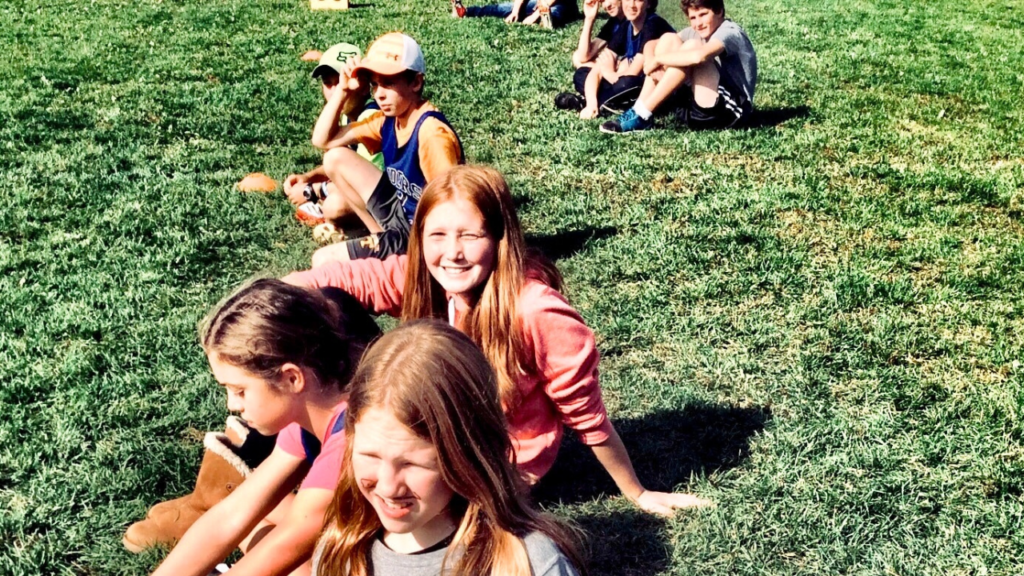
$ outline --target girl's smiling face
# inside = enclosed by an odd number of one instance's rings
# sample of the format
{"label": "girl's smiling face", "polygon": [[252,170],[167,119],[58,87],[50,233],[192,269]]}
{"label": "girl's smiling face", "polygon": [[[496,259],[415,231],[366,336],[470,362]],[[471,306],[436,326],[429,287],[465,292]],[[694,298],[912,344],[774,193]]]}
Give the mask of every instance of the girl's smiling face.
{"label": "girl's smiling face", "polygon": [[228,411],[240,413],[251,426],[264,435],[276,434],[289,424],[295,421],[292,410],[294,397],[286,391],[288,376],[283,372],[280,382],[269,382],[259,375],[233,364],[223,361],[216,352],[212,352],[207,356],[211,370],[218,383],[226,389],[228,396],[227,405]]}
{"label": "girl's smiling face", "polygon": [[495,267],[497,242],[486,229],[483,216],[475,206],[466,200],[456,198],[436,205],[424,219],[422,239],[422,252],[425,263],[432,277],[449,293],[467,300],[484,285]]}
{"label": "girl's smiling face", "polygon": [[437,451],[433,444],[417,435],[396,418],[389,408],[376,407],[367,409],[356,422],[352,439],[352,471],[360,491],[373,507],[385,529],[385,543],[396,552],[405,553],[415,552],[436,544],[454,531],[455,525],[448,507],[455,493],[442,479],[438,463]]}

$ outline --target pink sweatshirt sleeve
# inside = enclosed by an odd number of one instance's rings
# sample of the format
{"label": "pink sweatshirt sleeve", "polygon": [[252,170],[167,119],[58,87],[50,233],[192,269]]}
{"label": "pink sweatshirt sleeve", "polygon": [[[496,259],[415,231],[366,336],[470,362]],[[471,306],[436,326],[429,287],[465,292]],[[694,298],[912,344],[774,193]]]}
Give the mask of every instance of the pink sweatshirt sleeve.
{"label": "pink sweatshirt sleeve", "polygon": [[519,311],[527,344],[531,349],[545,393],[551,400],[565,425],[575,430],[583,443],[587,445],[599,444],[607,440],[612,429],[601,395],[598,379],[599,356],[593,332],[585,324],[582,318],[556,290],[537,282],[529,282],[522,292]]}
{"label": "pink sweatshirt sleeve", "polygon": [[407,255],[395,255],[383,260],[371,258],[341,262],[334,262],[309,270],[291,273],[282,279],[288,283],[312,288],[337,287],[350,294],[362,303],[364,307],[378,314],[385,313],[396,317],[400,315],[407,267]]}

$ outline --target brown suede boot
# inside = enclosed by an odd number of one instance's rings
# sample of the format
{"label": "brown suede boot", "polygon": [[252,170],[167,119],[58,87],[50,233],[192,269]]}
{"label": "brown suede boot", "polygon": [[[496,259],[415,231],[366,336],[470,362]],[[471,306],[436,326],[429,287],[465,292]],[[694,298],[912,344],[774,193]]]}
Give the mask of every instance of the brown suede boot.
{"label": "brown suede boot", "polygon": [[273,449],[273,438],[262,436],[251,430],[239,419],[233,416],[228,418],[225,433],[208,433],[204,438],[205,452],[193,493],[170,501],[159,503],[151,508],[146,519],[135,523],[128,528],[122,541],[127,550],[137,553],[158,545],[173,546],[202,514],[233,491],[251,472],[251,468],[242,455],[247,452],[252,465],[256,465]]}

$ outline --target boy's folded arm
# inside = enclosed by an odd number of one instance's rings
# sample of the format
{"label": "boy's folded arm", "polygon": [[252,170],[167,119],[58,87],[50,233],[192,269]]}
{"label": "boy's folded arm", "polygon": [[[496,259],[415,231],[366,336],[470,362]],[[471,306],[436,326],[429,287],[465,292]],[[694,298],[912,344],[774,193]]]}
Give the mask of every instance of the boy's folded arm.
{"label": "boy's folded arm", "polygon": [[691,48],[687,48],[666,54],[657,57],[657,64],[662,65],[676,67],[687,67],[701,64],[710,60],[725,52],[725,45],[717,39],[713,39],[699,46]]}
{"label": "boy's folded arm", "polygon": [[344,102],[347,97],[347,91],[344,86],[340,86],[331,93],[330,97],[325,104],[314,125],[311,138],[312,144],[318,148],[325,149],[337,130]]}
{"label": "boy's folded arm", "polygon": [[637,55],[630,61],[629,61],[624,70],[620,67],[620,75],[637,76],[645,70],[645,63],[646,59],[643,53]]}

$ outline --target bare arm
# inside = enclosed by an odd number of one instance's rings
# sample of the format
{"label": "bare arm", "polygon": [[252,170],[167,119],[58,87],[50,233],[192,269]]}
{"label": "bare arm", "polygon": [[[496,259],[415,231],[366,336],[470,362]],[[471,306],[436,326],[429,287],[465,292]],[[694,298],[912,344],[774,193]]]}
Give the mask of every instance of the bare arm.
{"label": "bare arm", "polygon": [[272,531],[245,554],[246,555],[227,572],[232,576],[264,576],[289,574],[296,568],[310,560],[319,534],[323,526],[325,514],[333,498],[333,491],[321,488],[299,489],[283,522],[274,527]]}
{"label": "bare arm", "polygon": [[331,93],[314,126],[311,141],[315,147],[325,150],[355,144],[355,139],[349,134],[352,124],[339,128],[340,117],[350,95],[363,93],[365,80],[352,72],[361,60],[357,57],[352,57],[345,63],[341,72],[338,85]]}
{"label": "bare arm", "polygon": [[710,501],[686,493],[667,493],[647,491],[642,485],[637,477],[628,453],[617,432],[613,428],[608,439],[602,443],[591,446],[593,453],[612,478],[622,493],[631,501],[644,511],[665,516],[672,516],[675,509],[702,507],[711,505]]}
{"label": "bare arm", "polygon": [[513,23],[519,21],[519,16],[522,6],[523,0],[514,0],[511,14],[506,17],[505,20],[506,23]]}
{"label": "bare arm", "polygon": [[306,469],[303,460],[276,448],[273,453],[231,494],[200,517],[153,574],[153,576],[206,576],[217,563],[222,561],[255,527],[298,483]]}
{"label": "bare arm", "polygon": [[344,83],[340,83],[331,94],[320,114],[314,126],[311,141],[315,147],[325,150],[351,144],[345,137],[350,126],[339,127],[340,118],[348,91]]}
{"label": "bare arm", "polygon": [[718,40],[712,40],[704,44],[693,48],[686,48],[651,58],[654,62],[655,66],[688,67],[704,63],[716,57],[724,52],[725,48],[724,44]]}
{"label": "bare arm", "polygon": [[578,68],[585,63],[592,61],[606,43],[602,40],[591,41],[591,37],[597,13],[598,4],[598,0],[585,0],[583,8],[584,20],[576,51],[572,55],[574,66]]}
{"label": "bare arm", "polygon": [[633,76],[638,75],[643,72],[645,68],[644,64],[646,60],[644,53],[637,54],[631,61],[623,60],[619,68],[619,76],[628,75]]}

